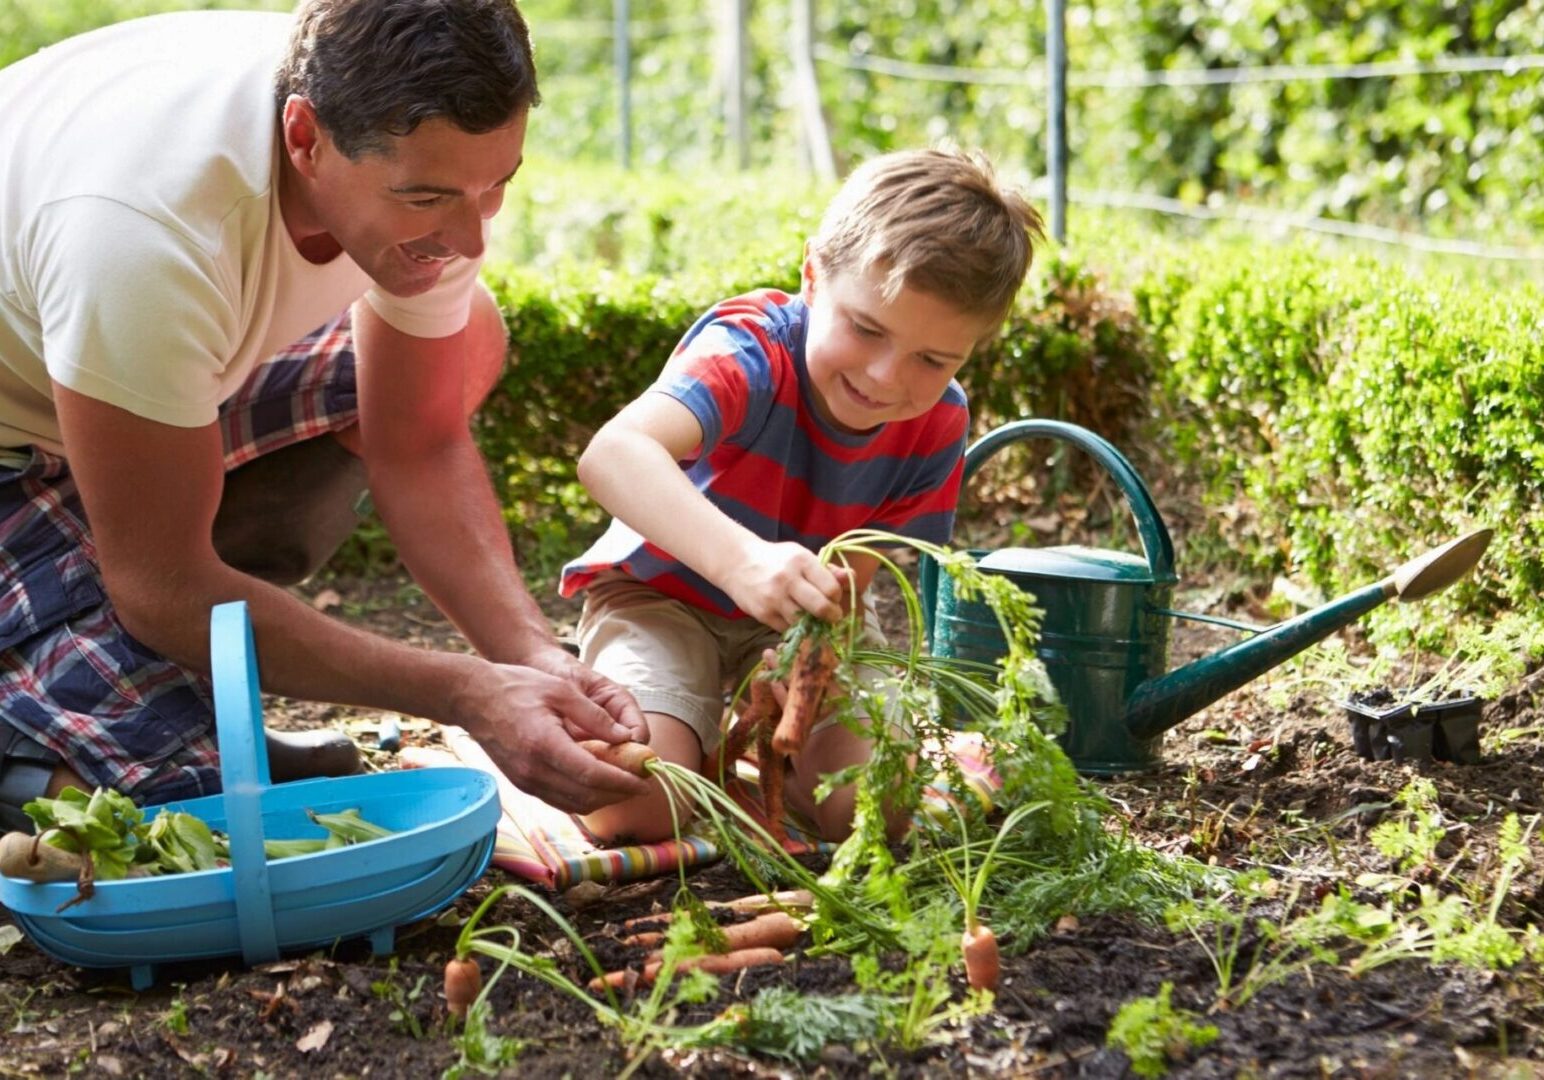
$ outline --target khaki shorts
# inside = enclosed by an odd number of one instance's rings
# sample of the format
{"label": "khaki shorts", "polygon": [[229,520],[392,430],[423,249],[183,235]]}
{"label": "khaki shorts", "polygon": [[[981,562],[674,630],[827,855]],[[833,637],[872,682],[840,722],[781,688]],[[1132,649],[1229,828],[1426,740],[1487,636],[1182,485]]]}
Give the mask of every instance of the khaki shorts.
{"label": "khaki shorts", "polygon": [[[705,756],[719,748],[726,693],[731,693],[760,660],[765,649],[778,646],[780,634],[750,618],[729,618],[700,610],[617,572],[599,576],[585,591],[584,607],[577,628],[581,661],[631,691],[644,712],[664,714],[683,721],[697,736]],[[866,597],[864,641],[880,645],[884,641],[872,603]],[[834,721],[829,718],[816,724],[817,730]]]}

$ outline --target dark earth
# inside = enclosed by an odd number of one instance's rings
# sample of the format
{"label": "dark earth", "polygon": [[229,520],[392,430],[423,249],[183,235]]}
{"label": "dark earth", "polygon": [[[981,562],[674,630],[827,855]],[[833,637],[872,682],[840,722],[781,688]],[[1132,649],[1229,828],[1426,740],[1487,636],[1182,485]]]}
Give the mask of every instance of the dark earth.
{"label": "dark earth", "polygon": [[[1544,813],[1544,671],[1534,670],[1486,705],[1480,765],[1362,760],[1352,749],[1346,716],[1320,691],[1294,693],[1290,675],[1272,673],[1173,729],[1164,738],[1162,768],[1100,784],[1127,825],[1147,845],[1236,868],[1261,867],[1315,895],[1366,870],[1387,871],[1389,862],[1366,842],[1367,831],[1389,813],[1394,794],[1418,774],[1434,781],[1448,834],[1439,849],[1443,877],[1455,882],[1490,865],[1502,815]],[[362,941],[246,971],[236,961],[164,967],[154,989],[134,994],[123,972],[80,970],[56,962],[22,939],[0,957],[0,1076],[211,1076],[434,1077],[459,1061],[460,1050],[446,1027],[441,972],[456,935],[454,918],[400,929],[395,957],[374,957]],[[1244,1006],[1203,1016],[1220,1030],[1215,1043],[1178,1054],[1170,1075],[1200,1077],[1531,1077],[1544,1070],[1544,987],[1535,961],[1502,972],[1402,961],[1355,978],[1342,966],[1323,962],[1266,988]],[[1126,1054],[1105,1045],[1110,1021],[1124,1001],[1174,983],[1173,1004],[1205,1014],[1216,997],[1216,977],[1199,944],[1162,926],[1105,916],[1066,920],[1035,942],[1006,943],[1003,985],[992,1012],[946,1027],[922,1050],[836,1045],[805,1066],[722,1051],[657,1053],[637,1065],[637,1076],[1131,1076]],[[630,1065],[621,1043],[584,1006],[532,979],[508,971],[494,989],[492,1033],[525,1045],[501,1076],[615,1076]],[[422,595],[400,578],[318,580],[300,590],[315,606],[347,620],[417,644],[465,647]],[[670,905],[674,877],[587,895],[556,896],[555,903],[603,955],[616,955],[619,922]],[[795,956],[787,966],[724,979],[715,1010],[773,983],[833,994],[853,986],[846,960]],[[281,727],[343,726],[370,748],[379,715],[274,699],[266,704],[268,723]],[[1255,590],[1223,574],[1176,597],[1179,606],[1265,620]],[[548,949],[573,976],[582,974],[569,946],[527,904],[501,901],[489,920],[522,927],[528,950]],[[1518,927],[1541,921],[1540,876],[1530,865],[1514,881],[1502,909],[1502,922]],[[730,867],[697,871],[692,886],[710,901],[753,891]],[[1233,639],[1229,632],[1179,625],[1175,661],[1204,654]],[[451,911],[463,918],[506,875],[492,869]],[[570,627],[574,609],[555,604],[548,610],[560,632]],[[430,725],[407,722],[408,741],[433,741]],[[391,768],[388,756],[370,749],[370,766]]]}

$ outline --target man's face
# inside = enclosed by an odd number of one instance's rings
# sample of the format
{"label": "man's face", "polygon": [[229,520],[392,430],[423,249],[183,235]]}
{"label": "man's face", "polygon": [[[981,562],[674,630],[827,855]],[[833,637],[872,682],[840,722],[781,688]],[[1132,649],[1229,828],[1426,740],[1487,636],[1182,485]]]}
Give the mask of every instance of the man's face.
{"label": "man's face", "polygon": [[916,418],[934,407],[979,340],[993,329],[988,318],[964,311],[928,293],[905,287],[889,302],[882,297],[883,275],[878,271],[824,273],[813,256],[806,254],[803,273],[803,295],[811,311],[806,340],[806,363],[815,406],[826,420],[849,432],[863,432],[883,423]]}
{"label": "man's face", "polygon": [[329,236],[386,292],[403,297],[420,294],[434,287],[451,258],[478,258],[484,250],[483,226],[501,207],[505,185],[512,179],[522,160],[528,112],[522,110],[509,125],[484,133],[470,135],[439,117],[423,122],[409,135],[391,138],[389,154],[367,153],[352,162],[339,151],[324,130],[318,128],[307,161],[310,172],[306,189],[311,225]]}

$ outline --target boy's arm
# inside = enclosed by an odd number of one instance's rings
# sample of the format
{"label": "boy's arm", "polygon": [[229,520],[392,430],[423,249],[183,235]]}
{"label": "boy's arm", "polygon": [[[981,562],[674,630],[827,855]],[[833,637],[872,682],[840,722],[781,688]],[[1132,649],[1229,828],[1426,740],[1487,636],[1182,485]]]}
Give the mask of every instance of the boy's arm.
{"label": "boy's arm", "polygon": [[618,519],[725,592],[744,613],[781,632],[804,610],[829,621],[840,617],[847,571],[822,565],[813,553],[796,543],[766,541],[723,513],[695,488],[678,463],[696,452],[704,437],[701,425],[689,408],[664,393],[647,392],[630,404],[595,435],[579,461],[579,477],[599,504]]}

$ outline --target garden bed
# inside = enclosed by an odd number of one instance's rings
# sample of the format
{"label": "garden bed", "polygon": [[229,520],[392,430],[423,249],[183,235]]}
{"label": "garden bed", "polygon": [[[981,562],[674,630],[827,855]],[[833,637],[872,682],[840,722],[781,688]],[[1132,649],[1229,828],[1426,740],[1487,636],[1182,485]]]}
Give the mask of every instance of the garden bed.
{"label": "garden bed", "polygon": [[[1192,936],[1121,916],[1067,919],[1022,951],[1007,942],[1002,989],[992,1011],[942,1026],[916,1050],[837,1041],[802,1066],[721,1049],[656,1052],[636,1075],[749,1076],[814,1072],[831,1076],[868,1076],[875,1061],[897,1075],[1122,1076],[1129,1072],[1126,1054],[1106,1046],[1106,1032],[1122,1004],[1173,983],[1173,1004],[1217,1028],[1216,1040],[1181,1057],[1172,1076],[1454,1075],[1486,1070],[1497,1060],[1544,1058],[1544,994],[1536,965],[1527,960],[1503,972],[1421,961],[1395,963],[1356,976],[1325,962],[1266,986],[1244,1004],[1208,1012],[1218,995],[1213,960]],[[1100,784],[1136,836],[1153,847],[1234,868],[1267,867],[1272,877],[1310,899],[1390,865],[1368,842],[1368,830],[1398,812],[1394,797],[1417,775],[1433,782],[1446,833],[1427,872],[1434,885],[1492,873],[1502,817],[1544,812],[1544,676],[1536,672],[1498,697],[1485,714],[1480,765],[1362,761],[1338,707],[1316,696],[1273,706],[1269,680],[1260,680],[1168,733],[1162,770]],[[436,1076],[459,1060],[464,1045],[446,1032],[440,975],[457,927],[430,922],[400,931],[396,958],[374,958],[362,941],[248,971],[230,963],[169,966],[153,990],[133,995],[122,973],[87,972],[57,964],[23,941],[0,958],[0,1075],[223,1075]],[[617,1075],[629,1062],[621,1043],[582,1004],[525,975],[507,971],[492,991],[491,1035],[523,1046],[506,1073],[524,1077]],[[313,602],[379,631],[427,644],[454,643],[454,634],[410,586],[378,581],[312,586]],[[788,966],[724,979],[718,1000],[682,1011],[677,1023],[699,1022],[769,986],[787,986],[808,994],[840,994],[854,987],[844,958],[807,958],[798,949]],[[554,901],[604,956],[623,919],[669,906],[678,883],[672,877]],[[521,927],[527,951],[552,955],[575,977],[582,969],[550,921],[512,899],[496,906],[491,920]],[[269,704],[269,721],[288,726],[369,723],[373,717],[277,700]],[[1511,883],[1501,921],[1512,926],[1540,921],[1538,872],[1527,866]],[[744,895],[751,886],[726,864],[695,873],[692,887],[709,900]],[[1204,628],[1178,637],[1175,658],[1209,652],[1216,644]],[[492,870],[453,910],[464,917],[503,875]],[[1247,925],[1236,955],[1246,967],[1259,934]],[[573,619],[567,606],[549,611],[560,628]]]}

